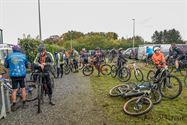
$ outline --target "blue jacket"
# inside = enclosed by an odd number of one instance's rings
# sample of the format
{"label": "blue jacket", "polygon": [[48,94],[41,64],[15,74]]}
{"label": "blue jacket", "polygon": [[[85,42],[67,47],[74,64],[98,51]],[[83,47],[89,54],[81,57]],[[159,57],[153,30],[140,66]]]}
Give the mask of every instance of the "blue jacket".
{"label": "blue jacket", "polygon": [[152,48],[148,47],[146,50],[146,54],[151,55],[154,53]]}
{"label": "blue jacket", "polygon": [[14,51],[14,52],[8,55],[5,60],[5,64],[4,64],[6,68],[9,68],[9,74],[10,78],[15,77],[25,77],[26,75],[26,68],[28,65],[28,61],[25,54],[23,54],[20,52]]}

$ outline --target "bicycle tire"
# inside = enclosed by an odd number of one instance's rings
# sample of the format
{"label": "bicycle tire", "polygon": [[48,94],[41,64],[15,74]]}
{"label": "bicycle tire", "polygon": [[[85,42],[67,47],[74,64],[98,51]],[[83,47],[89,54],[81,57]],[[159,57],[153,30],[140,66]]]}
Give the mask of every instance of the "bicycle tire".
{"label": "bicycle tire", "polygon": [[[27,102],[30,102],[33,101],[37,99],[37,90],[38,89],[37,87],[33,81],[26,81],[27,87],[26,87],[26,91],[27,91],[27,98],[26,99]],[[32,83],[31,85],[27,83]],[[33,83],[34,83],[34,84]],[[27,88],[28,87],[28,88]]]}
{"label": "bicycle tire", "polygon": [[111,70],[111,77],[115,78],[117,75],[117,67],[114,65],[112,65]]}
{"label": "bicycle tire", "polygon": [[[134,73],[136,80],[140,82],[144,80],[144,76],[142,72],[138,67],[135,71],[134,69]],[[140,79],[139,80],[138,75],[140,75]]]}
{"label": "bicycle tire", "polygon": [[150,94],[149,97],[153,103],[153,105],[157,104],[161,102],[162,96],[160,92],[161,91],[155,90],[157,89],[152,89]]}
{"label": "bicycle tire", "polygon": [[149,70],[149,72],[147,74],[147,81],[151,81],[152,80],[151,77],[154,77],[156,73],[154,70]]}
{"label": "bicycle tire", "polygon": [[[133,116],[137,116],[142,115],[149,112],[152,108],[153,107],[153,103],[152,102],[149,98],[145,97],[135,97],[133,98],[132,98],[125,103],[123,109],[126,114]],[[134,101],[135,101],[135,104],[138,100],[140,101],[144,101],[142,102],[147,105],[149,103],[148,107],[144,110],[140,112],[135,111],[135,112],[128,111],[129,109],[128,108],[130,107],[128,107],[130,104],[131,103]],[[135,107],[132,108],[135,110]]]}
{"label": "bicycle tire", "polygon": [[101,73],[104,75],[109,75],[111,72],[111,66],[109,64],[105,64],[101,66]]}
{"label": "bicycle tire", "polygon": [[[124,67],[120,69],[119,70],[117,74],[118,75],[118,79],[122,82],[127,82],[131,77],[131,73],[130,69],[126,68],[128,67]],[[126,77],[123,76],[124,74],[125,76]]]}
{"label": "bicycle tire", "polygon": [[88,65],[84,67],[82,71],[83,75],[85,76],[89,76],[93,73],[94,69],[92,65]]}
{"label": "bicycle tire", "polygon": [[[110,88],[109,95],[112,97],[122,96],[120,95],[124,94],[120,92],[119,87],[123,88],[123,90],[128,89],[129,89],[129,86],[125,84],[120,85],[114,86],[111,90]],[[124,91],[124,93],[125,93],[125,92]]]}
{"label": "bicycle tire", "polygon": [[[182,84],[179,78],[175,76],[170,74],[171,75],[169,75],[162,79],[160,85],[159,90],[162,96],[169,99],[175,99],[176,98],[181,94],[182,90]],[[177,90],[172,90],[170,93],[173,95],[167,95],[164,91],[164,89],[168,89],[168,90],[172,88],[174,88],[174,84],[172,84],[173,83],[177,84],[178,88]],[[170,80],[172,78],[174,78],[176,81],[177,82],[173,82],[175,80]],[[178,92],[175,94],[173,93]],[[168,84],[168,79],[169,81],[169,82]],[[166,83],[165,81],[166,79]],[[172,81],[172,83],[170,82]]]}
{"label": "bicycle tire", "polygon": [[38,85],[38,98],[37,96],[38,102],[38,113],[41,113],[41,99],[42,87],[41,85]]}
{"label": "bicycle tire", "polygon": [[68,75],[70,73],[70,69],[69,65],[65,64],[64,63],[63,68],[65,75]]}
{"label": "bicycle tire", "polygon": [[54,78],[53,77],[49,78],[51,79],[51,86],[53,90],[55,86],[54,83]]}

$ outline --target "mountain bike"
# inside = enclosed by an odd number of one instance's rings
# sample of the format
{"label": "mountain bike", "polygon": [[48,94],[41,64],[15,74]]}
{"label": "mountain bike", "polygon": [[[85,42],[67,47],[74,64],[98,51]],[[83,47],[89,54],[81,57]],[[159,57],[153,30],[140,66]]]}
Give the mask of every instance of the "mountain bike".
{"label": "mountain bike", "polygon": [[[129,71],[128,72],[130,77],[131,77],[131,74],[132,70],[130,69],[134,69],[134,75],[136,79],[136,80],[140,82],[144,80],[144,76],[142,70],[141,72],[140,68],[138,68],[138,65],[137,67],[136,62],[132,62],[131,64],[127,64],[127,67]],[[132,64],[132,68],[130,67]],[[129,78],[129,79],[130,79],[131,78]]]}
{"label": "mountain bike", "polygon": [[[94,66],[97,70],[97,63],[92,60],[90,63],[86,64],[86,67],[85,65],[82,71],[83,75],[87,76],[91,76],[89,75],[93,74],[94,70]],[[100,69],[101,74],[105,75],[109,75],[111,72],[111,66],[109,64],[103,63],[105,64],[101,64],[99,67],[99,71]]]}
{"label": "mountain bike", "polygon": [[145,83],[138,84],[132,83],[119,85],[114,87],[110,90],[109,94],[114,97],[117,96],[122,96],[123,98],[127,98],[131,97],[131,99],[130,99],[125,103],[123,108],[125,113],[129,115],[135,116],[142,115],[148,112],[152,109],[153,105],[153,104],[157,104],[160,102],[162,97],[160,93],[157,89],[157,86],[158,85],[147,82],[143,82]]}
{"label": "mountain bike", "polygon": [[160,69],[160,73],[158,74],[156,78],[155,77],[156,72],[154,70],[150,70],[147,75],[147,78],[148,80],[158,84],[158,88],[162,96],[166,98],[173,99],[177,97],[181,94],[182,90],[182,84],[179,78],[169,73],[167,65],[166,67]]}
{"label": "mountain bike", "polygon": [[111,77],[116,78],[114,77],[118,77],[119,80],[123,82],[125,82],[129,80],[131,76],[130,77],[129,69],[123,65],[126,64],[127,60],[123,58],[122,58],[118,60],[118,65],[112,65],[111,70]]}

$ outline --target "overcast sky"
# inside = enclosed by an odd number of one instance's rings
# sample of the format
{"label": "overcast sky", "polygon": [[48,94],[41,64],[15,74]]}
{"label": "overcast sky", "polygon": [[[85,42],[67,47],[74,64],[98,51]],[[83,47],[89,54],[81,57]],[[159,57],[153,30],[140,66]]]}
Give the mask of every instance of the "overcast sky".
{"label": "overcast sky", "polygon": [[[135,34],[143,37],[147,41],[151,41],[151,37],[156,29],[158,31],[166,29],[168,30],[174,28],[180,31],[183,39],[187,41],[187,0],[40,0],[41,2],[42,33],[42,38],[44,39],[52,35],[60,35],[70,30],[80,31],[84,33],[91,32],[116,32],[120,37],[124,36],[125,38],[132,37],[133,33],[133,23],[132,19],[135,18]],[[35,38],[38,34],[38,15],[37,0],[0,0],[0,27],[4,32],[4,42],[9,43],[16,43],[18,38],[22,38],[23,33],[28,34]]]}

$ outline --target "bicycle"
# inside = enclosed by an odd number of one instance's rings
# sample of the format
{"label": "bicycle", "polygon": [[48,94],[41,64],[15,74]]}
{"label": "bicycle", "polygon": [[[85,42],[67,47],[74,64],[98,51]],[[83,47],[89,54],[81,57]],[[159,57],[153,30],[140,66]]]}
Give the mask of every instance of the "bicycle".
{"label": "bicycle", "polygon": [[[150,70],[147,75],[147,79],[150,81],[152,81],[158,84],[158,88],[162,96],[166,98],[173,99],[177,97],[181,94],[182,90],[182,84],[179,78],[169,73],[167,65],[166,67],[159,69],[161,70],[159,74],[158,74],[156,78],[155,77],[156,72],[154,70]],[[151,74],[153,75],[150,75]]]}
{"label": "bicycle", "polygon": [[[32,84],[28,85],[26,85],[25,89],[26,87],[26,101],[28,102],[36,100],[35,91],[36,90],[34,84],[33,86],[33,81],[26,81],[27,84],[32,82]],[[11,81],[7,79],[3,78],[0,78],[0,82],[1,80],[3,82],[3,86],[8,90],[10,95],[11,95],[13,91]],[[21,90],[19,87],[17,94],[17,99],[16,97],[17,101],[15,102],[19,102],[22,98]],[[0,74],[1,75],[7,74],[6,73],[6,72],[4,69],[5,72],[1,73]]]}
{"label": "bicycle", "polygon": [[153,105],[154,104],[158,104],[161,100],[162,97],[160,93],[157,89],[157,85],[156,84],[148,83],[137,84],[133,83],[129,83],[128,85],[124,84],[113,87],[109,92],[110,96],[114,97],[118,96],[122,96],[124,98],[134,97],[130,99],[125,103],[123,108],[125,113],[129,115],[135,116],[142,115],[148,112],[152,109]]}
{"label": "bicycle", "polygon": [[[136,79],[136,80],[140,82],[144,80],[144,76],[142,71],[141,71],[139,67],[138,69],[138,65],[137,67],[136,62],[133,62],[129,65],[132,65],[133,68],[131,68],[127,63],[127,67],[129,71],[128,70],[129,76],[130,77],[131,77],[131,74],[132,70],[130,69],[134,69],[134,75]],[[129,79],[130,79],[131,78],[129,78]]]}
{"label": "bicycle", "polygon": [[[187,55],[185,55],[185,59],[179,61],[179,71],[182,76],[183,76],[187,75],[187,60],[186,62],[187,58]],[[172,73],[175,68],[175,63],[176,59],[171,56],[168,56],[166,61],[167,63],[169,72]]]}
{"label": "bicycle", "polygon": [[[91,62],[84,66],[84,67],[82,71],[82,72],[84,76],[90,76],[94,71],[94,66],[97,70],[97,68],[96,64],[93,59]],[[100,72],[104,75],[109,75],[111,72],[111,66],[109,64],[103,63],[105,64],[101,64],[99,68]]]}
{"label": "bicycle", "polygon": [[148,90],[150,91],[149,96],[150,99],[152,100],[153,104],[158,104],[161,100],[162,97],[159,91],[158,92],[158,88],[157,84],[155,84],[148,82],[144,82],[140,84],[138,84],[130,82],[131,83],[118,85],[114,87],[111,90],[110,88],[109,94],[111,97],[115,97],[120,96],[126,98],[132,97],[141,96],[146,93],[144,92]]}
{"label": "bicycle", "polygon": [[125,66],[123,65],[127,63],[127,60],[123,58],[120,58],[118,61],[119,65],[118,63],[118,66],[114,65],[112,65],[111,70],[111,75],[113,78],[118,77],[119,80],[123,82],[125,82],[129,80],[131,76],[130,77],[130,73],[129,72],[128,74],[129,70],[127,67],[123,67]]}

